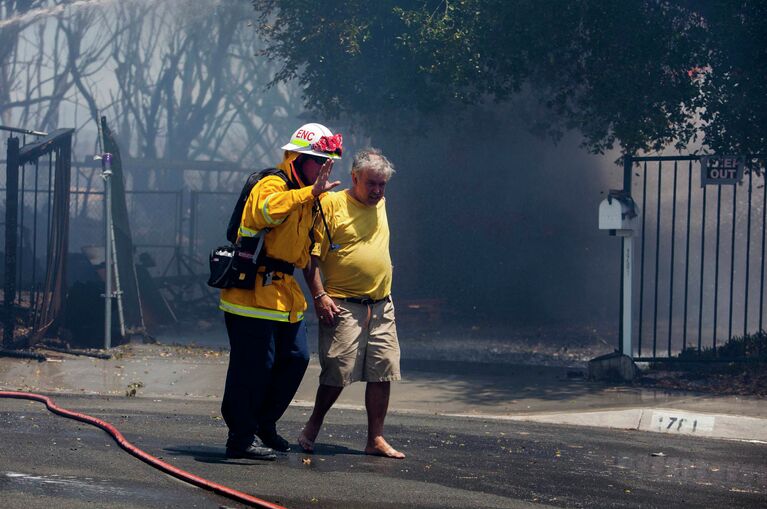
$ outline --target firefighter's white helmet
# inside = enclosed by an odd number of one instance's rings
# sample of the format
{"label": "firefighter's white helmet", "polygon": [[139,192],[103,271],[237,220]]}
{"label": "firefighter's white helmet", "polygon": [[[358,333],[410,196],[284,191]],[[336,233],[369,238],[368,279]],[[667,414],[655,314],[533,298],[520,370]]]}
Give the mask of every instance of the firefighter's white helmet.
{"label": "firefighter's white helmet", "polygon": [[342,135],[338,133],[334,135],[328,128],[321,124],[315,123],[309,123],[302,126],[295,131],[292,136],[289,143],[283,146],[282,149],[299,153],[312,155],[335,159],[340,159],[342,154]]}

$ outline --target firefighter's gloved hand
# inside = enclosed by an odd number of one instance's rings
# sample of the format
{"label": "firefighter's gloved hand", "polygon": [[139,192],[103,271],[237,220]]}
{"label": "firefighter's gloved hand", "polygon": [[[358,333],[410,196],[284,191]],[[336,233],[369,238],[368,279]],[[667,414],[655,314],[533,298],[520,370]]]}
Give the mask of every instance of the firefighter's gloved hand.
{"label": "firefighter's gloved hand", "polygon": [[315,310],[318,318],[324,325],[332,326],[335,322],[340,312],[340,310],[331,297],[326,294],[315,300]]}
{"label": "firefighter's gloved hand", "polygon": [[329,191],[338,186],[342,182],[336,181],[329,182],[328,179],[333,167],[333,160],[328,158],[322,166],[312,189],[312,195],[316,197],[320,196],[323,193]]}

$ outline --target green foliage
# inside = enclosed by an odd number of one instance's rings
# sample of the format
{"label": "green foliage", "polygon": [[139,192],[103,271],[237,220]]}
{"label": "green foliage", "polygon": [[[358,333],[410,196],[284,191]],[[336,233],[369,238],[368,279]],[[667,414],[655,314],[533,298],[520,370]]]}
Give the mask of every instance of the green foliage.
{"label": "green foliage", "polygon": [[762,331],[733,338],[715,349],[707,348],[700,352],[693,348],[689,348],[674,358],[654,363],[640,382],[657,388],[672,389],[720,394],[767,395],[767,333]]}
{"label": "green foliage", "polygon": [[262,14],[260,30],[269,43],[266,54],[284,63],[274,82],[296,78],[304,88],[306,107],[333,117],[352,114],[365,118],[378,116],[381,112],[394,109],[415,109],[425,112],[433,111],[438,105],[436,98],[429,97],[429,87],[426,82],[427,75],[419,71],[419,65],[401,39],[407,32],[404,22],[394,12],[393,1],[371,2],[364,0],[317,2],[306,1],[284,2],[277,0],[258,0],[253,3]]}
{"label": "green foliage", "polygon": [[[695,361],[705,362],[717,359],[752,362],[763,366],[767,361],[767,334],[764,330],[753,334],[747,334],[743,336],[735,336],[725,343],[715,348],[703,348],[699,353],[696,348],[691,347],[678,354],[677,358],[688,362],[675,366],[673,357],[669,362],[660,361],[659,365],[667,367],[674,366],[679,369],[691,368],[700,370],[700,366]],[[728,369],[732,366],[723,363],[720,367]],[[688,361],[693,361],[692,365]]]}
{"label": "green foliage", "polygon": [[715,1],[703,2],[701,9],[707,28],[703,45],[709,52],[705,61],[709,68],[702,85],[702,93],[697,99],[696,106],[700,109],[707,143],[721,151],[765,154],[767,146],[767,1]]}
{"label": "green foliage", "polygon": [[253,4],[261,16],[260,32],[268,44],[265,54],[285,64],[275,81],[298,78],[304,89],[307,108],[332,117],[347,116],[372,129],[419,130],[422,118],[442,115],[450,119],[468,105],[505,101],[522,90],[532,90],[534,97],[552,113],[541,128],[556,139],[567,129],[576,128],[584,134],[586,148],[599,154],[619,143],[625,153],[660,149],[672,143],[682,149],[702,132],[710,148],[756,152],[765,152],[767,87],[764,1],[744,0],[737,2],[718,1],[516,0],[332,0],[320,1],[253,0]]}
{"label": "green foliage", "polygon": [[718,348],[718,353],[720,357],[741,357],[756,360],[767,361],[767,333],[760,331],[759,333],[746,335],[739,337],[734,337],[726,343]]}
{"label": "green foliage", "polygon": [[693,360],[730,359],[744,359],[750,361],[767,362],[767,334],[764,330],[760,332],[732,338],[722,345],[715,348],[704,348],[700,353],[694,348],[689,348],[678,355],[679,359]]}

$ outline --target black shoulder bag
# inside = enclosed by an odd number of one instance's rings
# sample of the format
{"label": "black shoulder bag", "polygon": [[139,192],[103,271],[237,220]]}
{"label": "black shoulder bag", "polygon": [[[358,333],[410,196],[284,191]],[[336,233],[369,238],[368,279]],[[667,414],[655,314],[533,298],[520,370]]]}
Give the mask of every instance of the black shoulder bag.
{"label": "black shoulder bag", "polygon": [[214,248],[209,255],[210,276],[207,282],[209,286],[216,288],[240,288],[247,289],[254,288],[256,279],[258,254],[262,247],[264,236],[270,229],[263,229],[255,237],[239,238],[238,234],[244,207],[253,188],[262,178],[272,175],[278,176],[291,187],[291,183],[283,171],[275,168],[269,168],[251,174],[248,178],[234,207],[227,227],[226,236],[230,244]]}

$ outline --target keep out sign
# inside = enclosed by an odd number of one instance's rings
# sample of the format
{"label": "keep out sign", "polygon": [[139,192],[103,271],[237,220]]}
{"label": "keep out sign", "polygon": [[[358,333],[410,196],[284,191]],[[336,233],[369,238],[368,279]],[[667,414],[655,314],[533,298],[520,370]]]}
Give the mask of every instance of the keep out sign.
{"label": "keep out sign", "polygon": [[742,156],[722,155],[710,155],[700,157],[701,169],[701,186],[710,185],[732,185],[737,184],[743,177],[744,159]]}

